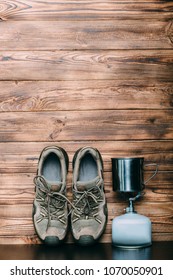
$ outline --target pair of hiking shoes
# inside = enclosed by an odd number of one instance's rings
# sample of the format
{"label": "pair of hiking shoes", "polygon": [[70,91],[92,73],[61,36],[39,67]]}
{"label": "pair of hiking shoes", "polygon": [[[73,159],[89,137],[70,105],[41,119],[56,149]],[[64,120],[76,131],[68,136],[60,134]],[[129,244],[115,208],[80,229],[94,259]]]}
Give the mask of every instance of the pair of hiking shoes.
{"label": "pair of hiking shoes", "polygon": [[87,245],[95,243],[103,233],[107,222],[107,206],[104,192],[103,169],[103,163],[101,155],[97,149],[90,147],[85,147],[78,150],[73,157],[73,175],[72,198],[72,202],[66,197],[66,183],[69,161],[66,151],[60,147],[55,146],[51,146],[46,148],[41,152],[38,164],[37,176],[34,178],[35,188],[35,197],[33,205],[33,220],[36,231],[41,240],[48,244],[59,244],[65,239],[70,225],[72,234],[75,241],[82,245]]}

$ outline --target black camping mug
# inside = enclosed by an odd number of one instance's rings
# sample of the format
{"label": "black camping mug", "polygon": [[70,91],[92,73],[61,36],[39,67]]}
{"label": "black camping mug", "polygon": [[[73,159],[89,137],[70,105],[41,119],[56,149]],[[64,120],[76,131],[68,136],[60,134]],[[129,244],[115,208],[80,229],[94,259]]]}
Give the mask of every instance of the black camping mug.
{"label": "black camping mug", "polygon": [[153,165],[156,166],[156,169],[150,178],[148,178],[144,183],[144,167],[143,169],[144,164],[144,160],[143,156],[138,158],[112,158],[112,175],[113,187],[113,191],[126,192],[141,192],[144,188],[146,183],[154,177],[157,173],[158,168],[157,164],[153,163],[149,164],[145,164],[145,166],[149,166]]}

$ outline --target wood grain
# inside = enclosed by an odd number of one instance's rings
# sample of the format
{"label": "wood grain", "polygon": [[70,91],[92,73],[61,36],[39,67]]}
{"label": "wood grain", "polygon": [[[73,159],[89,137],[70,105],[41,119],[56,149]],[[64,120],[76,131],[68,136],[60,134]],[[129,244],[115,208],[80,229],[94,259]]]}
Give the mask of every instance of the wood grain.
{"label": "wood grain", "polygon": [[3,91],[0,91],[0,112],[9,112],[14,111],[18,112],[27,111],[38,111],[79,110],[77,111],[86,110],[109,109],[113,110],[124,109],[173,109],[173,87],[172,83],[157,83],[151,86],[139,84],[128,81],[121,84],[119,81],[113,80],[93,80],[81,81],[75,80],[77,81],[34,81],[14,82],[8,81],[0,82],[0,88],[3,88]]}
{"label": "wood grain", "polygon": [[161,0],[147,2],[147,0],[131,1],[132,0],[125,1],[117,0],[116,2],[112,0],[106,1],[87,1],[83,0],[73,1],[64,1],[56,0],[52,1],[46,0],[40,1],[42,0],[23,0],[19,1],[15,0],[9,0],[7,1],[1,0],[0,18],[3,20],[43,20],[41,19],[51,21],[51,20],[68,19],[74,20],[103,19],[105,20],[114,18],[125,17],[123,18],[132,17],[141,18],[146,17],[153,18],[157,18],[160,13],[169,14],[169,17],[172,13],[172,1],[159,1]]}
{"label": "wood grain", "polygon": [[[108,222],[105,233],[102,237],[100,242],[111,242],[111,226],[113,217],[121,215],[127,204],[125,200],[112,190],[111,157],[144,157],[146,163],[156,162],[158,166],[158,174],[145,186],[145,194],[143,198],[135,203],[138,213],[148,216],[152,222],[152,231],[153,241],[173,240],[173,123],[173,22],[172,15],[173,5],[172,1],[126,0],[93,1],[27,0],[2,0],[0,6],[0,151],[0,244],[40,244],[32,223],[32,205],[35,194],[33,180],[36,173],[39,155],[44,147],[50,145],[57,145],[63,147],[68,153],[70,162],[67,180],[67,196],[71,201],[72,197],[71,187],[72,183],[72,159],[77,149],[86,146],[96,147],[102,155],[104,164],[104,172],[105,192],[108,204]],[[155,171],[153,166],[144,170],[144,178],[147,178]],[[73,242],[70,231],[66,242]]]}
{"label": "wood grain", "polygon": [[153,82],[162,81],[166,81],[171,82],[173,75],[173,65],[172,50],[157,50],[149,51],[143,50],[142,52],[137,50],[129,51],[124,50],[125,51],[88,51],[82,52],[78,51],[68,52],[63,51],[47,52],[35,51],[3,52],[0,56],[0,67],[1,71],[0,76],[0,80],[76,80],[77,76],[79,80],[86,80],[91,79],[96,80],[100,79],[105,80],[113,80],[111,79],[120,80],[152,80]]}
{"label": "wood grain", "polygon": [[0,116],[1,125],[0,130],[0,141],[3,142],[13,141],[11,142],[30,141],[62,141],[69,139],[76,141],[89,140],[87,141],[96,140],[105,140],[103,141],[112,140],[155,140],[160,138],[173,140],[173,116],[172,111],[168,110],[156,111],[158,110],[145,110],[141,116],[141,110],[120,110],[116,111],[106,110],[99,110],[97,111],[81,111],[80,114],[76,111],[58,111],[57,113],[53,112],[23,112],[22,114],[13,112],[10,113],[2,112]]}
{"label": "wood grain", "polygon": [[5,21],[0,23],[0,34],[3,34],[0,46],[0,50],[48,50],[92,50],[99,49],[103,50],[130,49],[172,49],[173,45],[173,37],[171,33],[173,29],[171,16],[170,19],[162,19],[158,13],[158,20],[149,19],[143,20],[139,19],[133,20],[124,20],[124,19],[105,21],[50,21],[48,25],[46,21],[18,21],[11,23],[11,21]]}
{"label": "wood grain", "polygon": [[[144,157],[146,163],[156,162],[159,166],[159,171],[173,171],[173,141],[171,140],[164,141],[164,140],[152,141],[146,140],[148,141],[97,141],[85,141],[75,142],[71,141],[51,142],[22,142],[18,143],[14,142],[1,142],[0,149],[0,173],[8,173],[13,174],[11,178],[6,181],[3,176],[4,175],[0,176],[1,184],[7,183],[9,181],[10,184],[15,184],[16,180],[16,173],[22,173],[25,179],[30,181],[30,175],[24,175],[30,173],[36,173],[39,155],[44,147],[52,145],[56,145],[64,148],[68,153],[70,162],[71,162],[75,152],[80,148],[89,145],[98,149],[101,153],[103,158],[104,164],[104,169],[107,173],[111,171],[111,157]],[[71,163],[69,167],[72,172]],[[20,179],[16,181],[18,185]],[[160,184],[165,184],[162,180]]]}

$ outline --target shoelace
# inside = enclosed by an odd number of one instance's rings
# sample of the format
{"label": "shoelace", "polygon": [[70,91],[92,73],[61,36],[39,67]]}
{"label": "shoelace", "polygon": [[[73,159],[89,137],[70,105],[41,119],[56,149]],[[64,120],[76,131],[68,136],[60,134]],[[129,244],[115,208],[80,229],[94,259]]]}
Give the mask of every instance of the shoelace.
{"label": "shoelace", "polygon": [[98,186],[94,186],[90,188],[90,189],[82,191],[76,190],[75,189],[73,190],[74,200],[75,210],[73,214],[73,222],[75,222],[81,218],[83,215],[85,218],[86,219],[93,218],[99,223],[101,223],[101,221],[98,217],[99,212],[98,214],[99,203],[103,201],[102,194],[100,189]]}
{"label": "shoelace", "polygon": [[37,195],[36,199],[40,204],[41,211],[40,212],[41,218],[40,216],[37,220],[38,223],[44,219],[48,219],[47,229],[49,227],[52,219],[58,220],[65,225],[66,221],[67,220],[63,219],[65,215],[64,211],[65,205],[68,202],[72,207],[67,216],[71,214],[72,209],[74,209],[74,214],[73,222],[75,222],[85,215],[85,219],[94,218],[97,222],[101,223],[101,221],[98,217],[98,213],[99,203],[103,201],[101,191],[99,186],[94,186],[87,190],[81,191],[73,189],[74,203],[71,203],[69,199],[62,193],[57,191],[57,192],[51,190],[50,186],[46,180],[41,176],[36,176],[34,179],[34,183],[37,188]]}
{"label": "shoelace", "polygon": [[41,218],[40,216],[37,220],[38,223],[42,221],[44,219],[48,219],[47,229],[49,227],[52,219],[55,219],[60,221],[61,223],[66,224],[66,220],[64,218],[65,215],[64,211],[65,205],[67,202],[73,206],[71,207],[75,207],[72,204],[64,194],[60,192],[56,191],[52,191],[49,184],[48,183],[42,176],[36,176],[34,179],[35,186],[37,187],[37,195],[36,199],[40,204],[41,211],[40,212]]}

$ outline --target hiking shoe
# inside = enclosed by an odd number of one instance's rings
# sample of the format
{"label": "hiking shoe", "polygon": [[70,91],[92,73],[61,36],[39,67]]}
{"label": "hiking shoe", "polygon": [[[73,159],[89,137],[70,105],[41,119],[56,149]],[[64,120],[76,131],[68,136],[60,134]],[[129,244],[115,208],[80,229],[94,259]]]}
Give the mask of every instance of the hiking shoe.
{"label": "hiking shoe", "polygon": [[33,205],[33,220],[36,231],[41,240],[48,244],[58,244],[63,241],[66,236],[68,225],[68,209],[66,195],[66,179],[68,168],[68,156],[65,151],[61,148],[55,146],[51,146],[45,148],[41,153],[38,164],[37,176],[34,178],[35,188],[36,193]]}
{"label": "hiking shoe", "polygon": [[103,164],[101,156],[97,149],[90,147],[84,147],[76,152],[73,159],[73,190],[72,188],[73,196],[73,207],[71,211],[71,228],[74,239],[81,245],[87,245],[95,243],[103,233],[106,226],[107,220],[107,208],[105,196],[104,192],[103,169]]}

